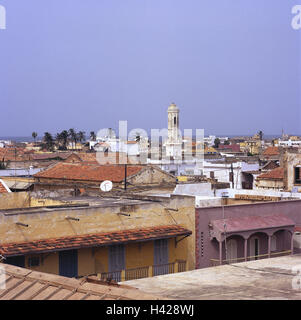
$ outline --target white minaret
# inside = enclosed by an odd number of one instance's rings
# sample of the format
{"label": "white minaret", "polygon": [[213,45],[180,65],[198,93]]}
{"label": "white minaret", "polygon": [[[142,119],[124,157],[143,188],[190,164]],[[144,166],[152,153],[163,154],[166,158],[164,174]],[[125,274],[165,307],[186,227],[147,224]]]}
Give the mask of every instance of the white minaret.
{"label": "white minaret", "polygon": [[179,129],[179,109],[173,102],[168,108],[168,138],[165,145],[166,147],[166,156],[176,158],[181,158],[182,154],[182,138]]}

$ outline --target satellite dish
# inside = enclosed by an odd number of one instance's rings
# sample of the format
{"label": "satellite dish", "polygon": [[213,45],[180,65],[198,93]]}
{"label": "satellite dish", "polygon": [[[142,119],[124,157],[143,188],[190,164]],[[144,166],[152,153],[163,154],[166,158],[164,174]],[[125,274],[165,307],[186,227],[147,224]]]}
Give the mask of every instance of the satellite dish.
{"label": "satellite dish", "polygon": [[107,192],[112,190],[113,186],[113,183],[111,181],[107,180],[105,181],[104,181],[100,184],[100,188],[103,192]]}

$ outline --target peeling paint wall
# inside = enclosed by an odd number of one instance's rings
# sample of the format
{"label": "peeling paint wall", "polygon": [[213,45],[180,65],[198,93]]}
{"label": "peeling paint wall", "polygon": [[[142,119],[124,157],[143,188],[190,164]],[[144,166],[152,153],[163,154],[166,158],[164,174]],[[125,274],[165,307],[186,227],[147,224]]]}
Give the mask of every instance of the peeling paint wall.
{"label": "peeling paint wall", "polygon": [[284,155],[283,159],[284,173],[284,184],[286,191],[292,191],[292,190],[294,186],[299,187],[300,191],[301,189],[301,185],[296,185],[294,182],[295,177],[294,168],[297,166],[301,166],[301,154],[292,153],[286,152]]}
{"label": "peeling paint wall", "polygon": [[[164,202],[160,203],[156,202],[150,202],[133,205],[118,206],[53,209],[49,211],[44,211],[11,215],[0,211],[0,233],[2,236],[1,243],[23,242],[37,240],[94,233],[109,232],[132,229],[139,227],[144,228],[158,226],[178,224],[192,231],[193,234],[179,242],[176,247],[174,239],[169,240],[169,262],[175,262],[175,260],[187,260],[187,269],[191,270],[195,268],[195,202],[193,197],[179,196],[171,196],[171,198],[164,198]],[[108,251],[107,247],[93,249],[94,252],[88,250],[84,251],[79,250],[79,275],[106,272],[108,269]],[[153,265],[153,242],[149,241],[138,244],[130,244],[126,246],[127,256],[126,268],[136,268],[140,266]],[[81,219],[78,221],[66,220],[67,216],[75,217]],[[42,270],[49,268],[55,271],[59,267],[55,266],[49,267],[45,265]],[[16,225],[16,222],[20,222],[30,225],[27,227]],[[120,212],[128,212],[130,216],[124,216],[117,214]]]}
{"label": "peeling paint wall", "polygon": [[26,192],[12,192],[10,193],[5,193],[0,195],[0,210],[8,209],[21,208],[25,208],[41,206],[57,205],[66,204],[66,202],[50,199],[42,199],[34,198],[30,196],[30,193]]}

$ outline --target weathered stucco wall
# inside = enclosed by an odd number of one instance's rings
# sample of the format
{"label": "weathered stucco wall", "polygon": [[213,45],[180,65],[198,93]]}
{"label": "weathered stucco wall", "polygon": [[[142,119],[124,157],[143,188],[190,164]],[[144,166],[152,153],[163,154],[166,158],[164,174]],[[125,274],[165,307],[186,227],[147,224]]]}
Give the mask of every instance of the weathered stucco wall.
{"label": "weathered stucco wall", "polygon": [[42,206],[57,205],[66,204],[66,202],[50,199],[40,199],[31,197],[30,193],[26,192],[13,192],[9,193],[4,193],[0,195],[0,210],[8,209],[21,208],[35,207]]}
{"label": "weathered stucco wall", "polygon": [[152,184],[156,185],[172,183],[172,184],[176,184],[176,177],[175,177],[164,172],[154,167],[147,167],[147,169],[140,172],[136,175],[131,178],[127,179],[129,181],[135,185],[146,184]]}
{"label": "weathered stucco wall", "polygon": [[[3,243],[22,242],[43,239],[86,234],[117,231],[138,228],[144,228],[163,225],[169,225],[178,224],[192,231],[192,235],[179,242],[174,253],[170,242],[170,257],[186,260],[188,269],[194,269],[195,265],[195,210],[193,197],[177,196],[173,196],[170,198],[165,198],[163,203],[153,202],[142,203],[136,205],[99,207],[69,208],[62,209],[58,208],[47,211],[42,210],[37,212],[12,214],[8,212],[0,212],[0,234],[3,235],[1,241]],[[97,249],[95,254],[96,256],[96,269],[107,269],[106,262],[99,257],[103,257],[104,251],[99,256],[98,252],[106,249]],[[67,216],[75,217],[81,219],[78,221],[66,220]],[[142,248],[139,259],[147,259]],[[27,227],[16,225],[16,222],[20,222],[30,225]],[[130,216],[119,215],[118,212],[127,212]],[[129,258],[128,267],[131,267],[133,259]],[[137,250],[132,255],[137,257]],[[150,244],[145,244],[145,246],[150,246]]]}
{"label": "weathered stucco wall", "polygon": [[292,191],[293,187],[296,186],[300,188],[301,190],[301,185],[298,185],[294,184],[295,175],[294,170],[295,167],[301,165],[301,154],[291,153],[286,152],[284,155],[283,159],[284,173],[284,181],[285,189],[288,191]]}
{"label": "weathered stucco wall", "polygon": [[256,181],[256,187],[259,188],[269,189],[282,190],[284,189],[284,185],[283,181],[279,180],[278,180],[261,179]]}
{"label": "weathered stucco wall", "polygon": [[30,197],[28,193],[26,192],[20,192],[16,193],[10,192],[12,193],[5,193],[0,195],[0,209],[4,209],[19,208],[29,207],[30,199]]}

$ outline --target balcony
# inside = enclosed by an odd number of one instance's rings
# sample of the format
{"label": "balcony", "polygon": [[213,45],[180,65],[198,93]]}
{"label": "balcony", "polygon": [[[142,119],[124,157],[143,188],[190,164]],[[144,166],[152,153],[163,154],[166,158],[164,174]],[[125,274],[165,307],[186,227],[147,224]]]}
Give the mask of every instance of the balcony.
{"label": "balcony", "polygon": [[182,272],[186,271],[186,261],[180,260],[175,262],[166,264],[149,266],[135,268],[131,269],[127,269],[113,272],[109,272],[98,274],[98,277],[103,281],[112,281],[119,282],[144,278],[173,273]]}

